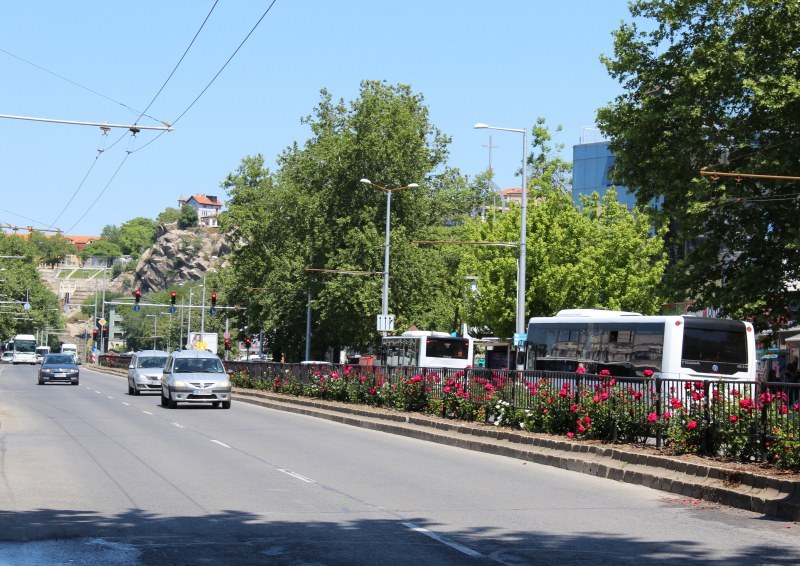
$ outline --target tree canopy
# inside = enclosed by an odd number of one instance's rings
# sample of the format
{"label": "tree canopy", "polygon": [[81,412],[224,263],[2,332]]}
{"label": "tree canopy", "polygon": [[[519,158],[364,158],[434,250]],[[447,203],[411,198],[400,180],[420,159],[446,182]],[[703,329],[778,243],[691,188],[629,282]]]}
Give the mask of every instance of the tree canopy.
{"label": "tree canopy", "polygon": [[272,347],[296,360],[303,354],[307,299],[312,295],[313,319],[312,347],[317,356],[342,346],[364,347],[376,340],[376,316],[380,311],[387,194],[378,188],[359,182],[363,177],[388,190],[418,182],[419,188],[395,191],[391,197],[391,253],[389,311],[397,316],[398,330],[412,325],[448,331],[452,325],[453,278],[456,266],[430,260],[434,252],[412,245],[414,239],[429,239],[461,207],[480,199],[480,192],[458,173],[445,167],[449,139],[430,123],[422,95],[414,94],[408,86],[364,81],[357,101],[335,101],[325,89],[313,115],[303,119],[313,134],[302,148],[295,144],[282,152],[275,174],[264,168],[262,156],[246,158],[224,184],[229,193],[228,208],[222,223],[235,245],[232,262],[236,267],[229,293],[248,306],[249,320],[259,320]]}
{"label": "tree canopy", "polygon": [[624,93],[598,114],[598,124],[609,137],[616,160],[615,178],[636,194],[639,203],[653,205],[660,223],[670,226],[669,243],[671,262],[668,277],[670,291],[675,300],[695,299],[699,306],[719,307],[727,315],[739,318],[754,317],[760,326],[779,326],[795,315],[800,307],[797,180],[701,175],[701,171],[770,176],[798,176],[800,140],[800,3],[765,0],[638,0],[631,3],[631,13],[639,22],[623,24],[615,33],[614,56],[603,59],[610,73],[624,88]]}

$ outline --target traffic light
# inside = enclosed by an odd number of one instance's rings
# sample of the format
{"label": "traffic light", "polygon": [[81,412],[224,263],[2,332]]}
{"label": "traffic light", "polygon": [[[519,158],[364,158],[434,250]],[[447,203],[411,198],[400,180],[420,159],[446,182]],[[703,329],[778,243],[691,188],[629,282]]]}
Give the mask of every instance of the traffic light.
{"label": "traffic light", "polygon": [[224,341],[224,349],[229,351],[230,349],[231,351],[231,345],[230,340],[229,338],[225,338]]}
{"label": "traffic light", "polygon": [[135,297],[135,303],[138,305],[140,303],[141,295],[141,291],[138,289],[137,289],[133,291],[134,299]]}
{"label": "traffic light", "polygon": [[171,305],[175,305],[176,303],[177,292],[172,290],[170,298],[171,304]]}
{"label": "traffic light", "polygon": [[93,341],[96,342],[99,340],[99,330],[96,328],[94,328],[92,333]]}
{"label": "traffic light", "polygon": [[244,341],[247,349],[249,350],[249,349],[251,345],[252,341],[250,337],[246,337]]}
{"label": "traffic light", "polygon": [[216,307],[217,297],[216,291],[211,294],[211,308]]}

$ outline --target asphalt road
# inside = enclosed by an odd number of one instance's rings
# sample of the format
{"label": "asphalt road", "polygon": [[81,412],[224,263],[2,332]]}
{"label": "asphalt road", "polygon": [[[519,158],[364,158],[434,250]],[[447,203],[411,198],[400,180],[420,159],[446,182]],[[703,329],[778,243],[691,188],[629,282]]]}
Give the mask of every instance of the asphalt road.
{"label": "asphalt road", "polygon": [[234,401],[230,411],[200,405],[163,409],[157,396],[128,396],[124,378],[82,369],[80,386],[36,384],[34,367],[0,365],[0,564],[259,564],[314,565],[395,564],[435,565],[472,563],[529,564],[547,563],[576,564],[747,563],[800,564],[800,524],[765,519],[761,516],[576,473],[347,426]]}

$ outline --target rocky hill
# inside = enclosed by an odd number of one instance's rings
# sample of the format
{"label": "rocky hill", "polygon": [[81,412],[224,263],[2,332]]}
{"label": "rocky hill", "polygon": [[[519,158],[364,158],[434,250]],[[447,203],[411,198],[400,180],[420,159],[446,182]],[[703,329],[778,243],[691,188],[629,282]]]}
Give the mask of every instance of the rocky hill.
{"label": "rocky hill", "polygon": [[155,244],[140,256],[134,274],[127,273],[121,275],[113,281],[123,289],[139,288],[143,293],[165,289],[182,282],[202,280],[203,274],[209,270],[218,268],[225,265],[230,249],[224,237],[218,229],[201,227],[185,229],[179,229],[176,223],[159,225]]}

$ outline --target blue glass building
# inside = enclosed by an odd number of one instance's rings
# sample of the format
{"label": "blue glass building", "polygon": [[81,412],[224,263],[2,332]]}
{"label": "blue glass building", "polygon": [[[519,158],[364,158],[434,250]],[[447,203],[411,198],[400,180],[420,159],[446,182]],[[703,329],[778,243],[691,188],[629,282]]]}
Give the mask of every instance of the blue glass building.
{"label": "blue glass building", "polygon": [[[573,146],[573,163],[572,196],[574,202],[579,205],[581,195],[590,195],[596,191],[602,198],[613,184],[610,175],[616,158],[610,150],[608,140],[594,143],[584,143]],[[635,195],[629,193],[624,186],[614,186],[617,193],[617,200],[627,206],[629,210],[633,209],[636,203]]]}

